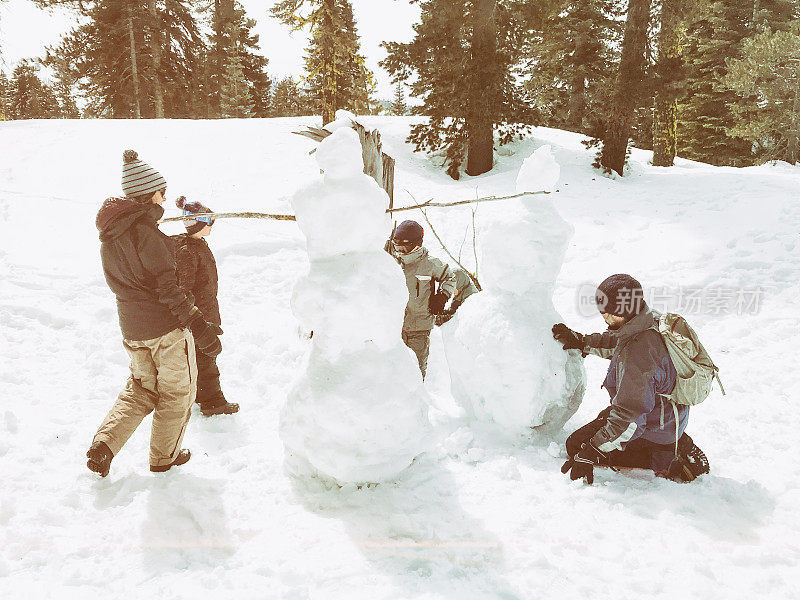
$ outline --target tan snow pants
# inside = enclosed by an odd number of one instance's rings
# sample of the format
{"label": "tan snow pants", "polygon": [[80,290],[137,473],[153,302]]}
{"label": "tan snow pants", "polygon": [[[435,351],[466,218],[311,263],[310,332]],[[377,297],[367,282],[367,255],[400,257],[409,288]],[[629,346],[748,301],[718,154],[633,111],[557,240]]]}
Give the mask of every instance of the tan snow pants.
{"label": "tan snow pants", "polygon": [[178,328],[160,337],[142,341],[123,340],[123,344],[130,357],[130,377],[96,434],[93,441],[104,441],[116,455],[145,417],[153,411],[149,461],[151,466],[163,466],[172,463],[181,449],[181,444],[196,394],[197,371],[194,339],[189,329]]}
{"label": "tan snow pants", "polygon": [[430,330],[416,331],[408,331],[402,330],[402,339],[405,344],[414,351],[417,357],[420,370],[424,379],[426,374],[428,357],[430,349]]}

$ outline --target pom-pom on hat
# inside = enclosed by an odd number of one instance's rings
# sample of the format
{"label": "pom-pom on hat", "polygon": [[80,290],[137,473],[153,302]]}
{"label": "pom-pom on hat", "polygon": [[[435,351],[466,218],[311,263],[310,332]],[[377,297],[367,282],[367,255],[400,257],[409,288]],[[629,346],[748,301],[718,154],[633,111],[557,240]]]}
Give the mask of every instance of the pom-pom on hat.
{"label": "pom-pom on hat", "polygon": [[407,242],[416,245],[421,245],[424,235],[424,230],[420,224],[412,220],[405,220],[397,226],[393,235],[392,239],[397,242]]}
{"label": "pom-pom on hat", "polygon": [[152,194],[167,187],[167,183],[163,176],[156,170],[145,162],[139,160],[137,152],[129,149],[124,151],[123,156],[122,181],[122,189],[126,197],[131,198]]}
{"label": "pom-pom on hat", "polygon": [[[176,201],[176,205],[183,210],[183,215],[206,213],[212,213],[213,211],[198,201],[188,201],[184,196],[180,196]],[[191,235],[200,231],[207,225],[212,226],[215,219],[212,217],[199,217],[195,219],[184,219],[184,223],[188,234]]]}
{"label": "pom-pom on hat", "polygon": [[614,274],[605,279],[598,287],[595,296],[595,301],[600,312],[629,319],[643,311],[646,307],[642,286],[636,279],[627,274]]}

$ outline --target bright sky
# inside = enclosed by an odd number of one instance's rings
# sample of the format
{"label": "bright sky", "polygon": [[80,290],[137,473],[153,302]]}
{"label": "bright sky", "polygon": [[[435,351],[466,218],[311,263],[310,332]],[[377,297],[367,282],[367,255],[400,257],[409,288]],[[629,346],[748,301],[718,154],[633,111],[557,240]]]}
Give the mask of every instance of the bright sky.
{"label": "bright sky", "polygon": [[[30,0],[0,0],[0,67],[9,73],[21,59],[40,56],[47,45],[56,44],[62,34],[70,30],[74,21],[67,11],[48,12],[37,8]],[[352,0],[362,44],[362,53],[366,56],[368,66],[373,70],[379,83],[379,96],[383,99],[392,99],[393,92],[388,76],[377,64],[385,57],[385,51],[378,46],[384,41],[409,41],[413,36],[413,24],[419,20],[419,4],[412,5],[406,0]],[[302,58],[307,37],[300,31],[290,35],[287,28],[269,16],[269,9],[275,3],[271,0],[240,0],[249,16],[257,21],[255,31],[259,34],[262,51],[269,59],[268,71],[274,76],[299,75],[303,72]]]}

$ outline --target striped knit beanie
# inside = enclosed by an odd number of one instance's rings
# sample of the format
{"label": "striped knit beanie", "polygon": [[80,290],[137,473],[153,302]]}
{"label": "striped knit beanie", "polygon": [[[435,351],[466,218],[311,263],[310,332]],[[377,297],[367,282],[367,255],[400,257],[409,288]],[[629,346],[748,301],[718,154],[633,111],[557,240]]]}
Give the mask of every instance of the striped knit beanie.
{"label": "striped knit beanie", "polygon": [[[188,201],[184,196],[180,196],[176,201],[177,207],[183,210],[184,216],[191,214],[213,213],[213,211],[198,201]],[[214,217],[202,217],[203,220],[189,219],[184,219],[184,223],[188,234],[191,235],[200,231],[207,225],[211,226],[214,222]]]}
{"label": "striped knit beanie", "polygon": [[133,198],[145,195],[150,195],[167,187],[167,183],[162,175],[148,164],[138,159],[138,154],[133,150],[125,150],[123,154],[122,185],[122,189],[126,197]]}

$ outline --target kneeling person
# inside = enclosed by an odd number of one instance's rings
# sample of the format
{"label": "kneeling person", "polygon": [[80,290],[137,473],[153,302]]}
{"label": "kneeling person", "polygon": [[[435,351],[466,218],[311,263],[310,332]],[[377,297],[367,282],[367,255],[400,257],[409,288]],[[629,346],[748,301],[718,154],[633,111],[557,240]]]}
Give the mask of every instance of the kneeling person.
{"label": "kneeling person", "polygon": [[584,477],[589,484],[593,482],[593,466],[613,466],[651,469],[660,475],[688,482],[701,474],[709,472],[709,465],[705,456],[685,432],[689,415],[689,406],[674,406],[665,396],[673,392],[677,377],[677,373],[656,324],[655,316],[644,301],[641,284],[629,274],[611,275],[599,285],[596,296],[598,308],[609,327],[606,332],[583,336],[560,323],[553,327],[553,334],[566,350],[575,349],[611,360],[603,386],[611,396],[611,405],[601,412],[596,419],[580,428],[567,438],[566,447],[569,458],[561,470],[574,480]]}

